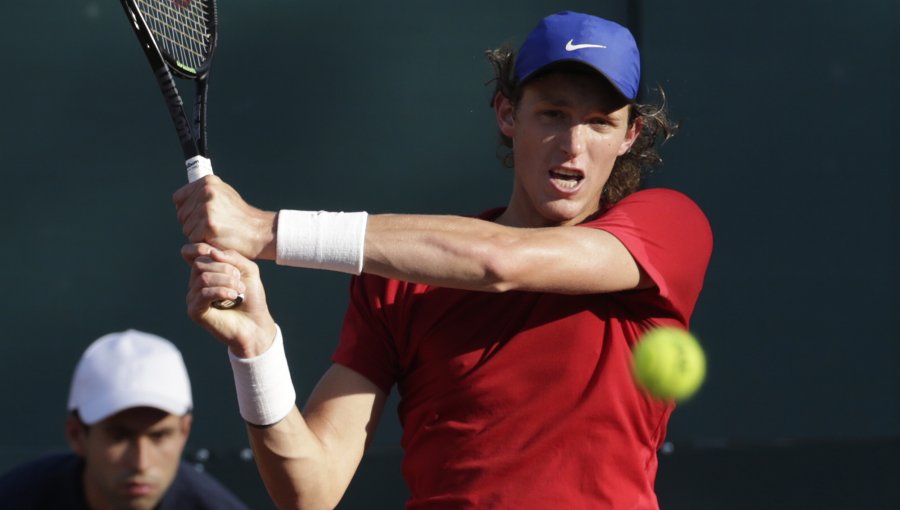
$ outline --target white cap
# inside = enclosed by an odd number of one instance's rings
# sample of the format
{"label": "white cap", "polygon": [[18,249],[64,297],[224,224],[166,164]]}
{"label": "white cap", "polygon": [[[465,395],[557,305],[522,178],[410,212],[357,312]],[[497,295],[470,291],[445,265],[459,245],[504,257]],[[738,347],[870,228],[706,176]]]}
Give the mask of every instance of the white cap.
{"label": "white cap", "polygon": [[152,407],[177,415],[187,414],[193,408],[189,377],[180,352],[172,343],[158,336],[135,330],[107,334],[96,340],[87,348],[76,367],[71,387],[68,405],[69,411],[77,410],[80,418],[86,424],[91,425],[123,410],[136,407]]}

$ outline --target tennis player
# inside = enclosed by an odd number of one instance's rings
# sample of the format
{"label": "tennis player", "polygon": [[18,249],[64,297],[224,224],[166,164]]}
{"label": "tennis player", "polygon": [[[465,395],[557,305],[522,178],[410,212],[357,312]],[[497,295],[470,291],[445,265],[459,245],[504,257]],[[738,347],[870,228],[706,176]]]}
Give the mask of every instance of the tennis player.
{"label": "tennis player", "polygon": [[[654,400],[635,388],[630,371],[630,351],[643,331],[660,324],[688,326],[711,255],[712,237],[707,218],[691,199],[671,189],[639,189],[642,168],[659,160],[655,145],[670,129],[664,109],[636,104],[640,71],[638,47],[628,29],[592,15],[564,11],[542,19],[516,52],[506,48],[488,52],[497,74],[497,90],[492,103],[502,140],[510,147],[514,178],[508,205],[471,217],[259,210],[245,203],[235,190],[214,176],[184,187],[174,195],[180,221],[191,242],[181,250],[192,269],[188,314],[229,347],[241,414],[247,423],[259,468],[272,497],[281,508],[335,507],[344,493],[379,422],[388,393],[396,384],[400,398],[404,476],[410,491],[407,508],[481,508],[656,509],[657,451],[664,439],[673,404]],[[251,259],[275,259],[279,264],[352,273],[350,300],[333,361],[301,412],[297,409],[281,332],[268,310],[257,266]],[[241,291],[247,296],[242,307],[224,311],[210,307],[213,300],[234,298]]]}

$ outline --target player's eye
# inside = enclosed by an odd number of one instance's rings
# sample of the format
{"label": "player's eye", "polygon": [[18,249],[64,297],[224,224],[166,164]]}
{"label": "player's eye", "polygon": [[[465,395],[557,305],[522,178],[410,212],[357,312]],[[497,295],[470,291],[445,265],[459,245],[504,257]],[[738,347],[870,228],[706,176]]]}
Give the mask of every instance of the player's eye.
{"label": "player's eye", "polygon": [[150,434],[151,441],[158,443],[163,441],[173,435],[173,431],[169,429],[164,429],[166,430],[155,431]]}
{"label": "player's eye", "polygon": [[559,120],[565,118],[565,115],[563,111],[556,109],[547,109],[538,111],[538,116],[543,119],[550,120]]}
{"label": "player's eye", "polygon": [[131,434],[128,430],[120,428],[113,428],[106,431],[109,439],[113,442],[120,442],[128,440],[131,436]]}

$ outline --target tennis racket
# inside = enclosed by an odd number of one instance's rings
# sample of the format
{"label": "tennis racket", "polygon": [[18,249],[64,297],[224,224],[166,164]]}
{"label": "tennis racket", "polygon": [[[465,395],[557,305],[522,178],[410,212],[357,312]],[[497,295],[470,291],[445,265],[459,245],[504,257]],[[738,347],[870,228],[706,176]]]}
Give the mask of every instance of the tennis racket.
{"label": "tennis racket", "polygon": [[[216,4],[214,0],[120,0],[157,81],[174,125],[185,159],[188,181],[193,182],[213,172],[208,153],[206,119],[208,79],[217,36]],[[195,82],[195,98],[192,119],[188,117],[174,77]],[[239,305],[244,298],[240,295],[237,299],[218,301],[212,304],[218,308],[226,309]]]}

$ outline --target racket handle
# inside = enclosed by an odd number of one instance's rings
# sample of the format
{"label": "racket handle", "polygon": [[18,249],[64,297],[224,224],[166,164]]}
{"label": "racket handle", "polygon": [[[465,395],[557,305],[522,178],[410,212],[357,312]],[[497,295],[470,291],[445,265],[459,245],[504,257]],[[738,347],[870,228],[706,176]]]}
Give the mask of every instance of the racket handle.
{"label": "racket handle", "polygon": [[[213,175],[211,161],[206,157],[198,155],[186,160],[186,165],[188,182],[192,183],[208,175]],[[238,306],[243,302],[244,294],[240,294],[233,300],[229,299],[213,301],[212,305],[213,307],[224,310],[233,308]]]}
{"label": "racket handle", "polygon": [[192,183],[199,179],[208,175],[213,175],[213,171],[211,161],[206,157],[198,155],[186,160],[187,176],[189,183]]}

